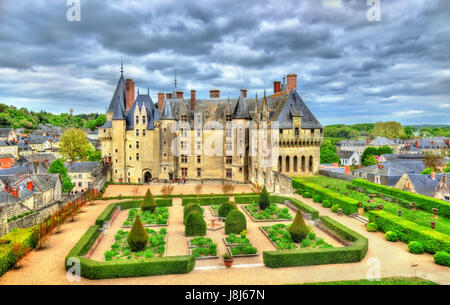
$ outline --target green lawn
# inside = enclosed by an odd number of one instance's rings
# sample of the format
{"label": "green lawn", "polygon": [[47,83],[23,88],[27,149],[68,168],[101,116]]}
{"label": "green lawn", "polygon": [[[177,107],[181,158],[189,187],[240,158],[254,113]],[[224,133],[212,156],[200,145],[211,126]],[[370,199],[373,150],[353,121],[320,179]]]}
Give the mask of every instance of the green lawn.
{"label": "green lawn", "polygon": [[[427,227],[430,227],[430,220],[436,220],[436,225],[435,230],[445,234],[450,235],[450,219],[440,216],[438,219],[432,219],[432,213],[422,210],[414,210],[408,209],[398,204],[385,201],[384,199],[376,197],[374,199],[375,203],[371,203],[371,205],[376,205],[383,204],[383,210],[392,214],[397,215],[397,210],[402,210],[402,217],[419,225]],[[347,191],[349,197],[353,198],[365,204],[370,198],[366,194],[347,189],[347,186],[352,182],[324,176],[314,176],[312,177],[304,178],[304,180],[322,186],[328,185],[329,189],[344,195]],[[368,211],[363,214],[368,217]]]}
{"label": "green lawn", "polygon": [[439,285],[431,281],[420,278],[393,277],[391,278],[383,278],[378,281],[370,281],[365,279],[359,280],[346,280],[342,281],[322,282],[299,284],[297,285]]}

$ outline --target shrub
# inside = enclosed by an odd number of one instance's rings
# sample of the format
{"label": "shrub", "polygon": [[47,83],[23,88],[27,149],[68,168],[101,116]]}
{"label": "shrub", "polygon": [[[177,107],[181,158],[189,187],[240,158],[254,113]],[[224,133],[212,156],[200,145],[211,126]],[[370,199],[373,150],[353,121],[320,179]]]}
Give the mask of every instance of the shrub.
{"label": "shrub", "polygon": [[332,206],[331,202],[330,201],[325,199],[325,200],[322,201],[322,206],[325,208],[331,208]]}
{"label": "shrub", "polygon": [[450,268],[450,254],[444,251],[438,251],[434,256],[434,260],[436,264],[447,266],[449,266]]}
{"label": "shrub", "polygon": [[331,210],[332,212],[337,213],[339,208],[341,207],[337,204],[333,204],[335,205],[332,205]]}
{"label": "shrub", "polygon": [[186,219],[185,230],[185,236],[202,236],[206,235],[206,223],[204,220],[202,215],[197,211],[191,211],[188,215]]}
{"label": "shrub", "polygon": [[141,204],[141,207],[143,211],[148,211],[151,213],[153,213],[156,207],[156,203],[151,193],[149,188],[148,188],[143,200]]}
{"label": "shrub", "polygon": [[254,203],[259,201],[259,197],[261,196],[255,195],[244,195],[240,196],[234,196],[234,200],[236,204],[249,204]]}
{"label": "shrub", "polygon": [[259,200],[258,203],[261,210],[265,210],[270,204],[269,194],[264,186],[260,194]]}
{"label": "shrub", "polygon": [[200,205],[201,206],[214,205],[218,205],[227,202],[229,202],[229,196],[217,195],[213,196],[209,195],[209,197],[186,197],[182,199],[182,205],[184,206],[189,204],[190,203],[196,203]]}
{"label": "shrub", "polygon": [[189,203],[191,204],[186,205],[184,209],[184,213],[183,217],[185,226],[186,224],[187,218],[190,213],[196,211],[194,212],[198,212],[201,215],[203,215],[203,210],[198,204],[194,203]]}
{"label": "shrub", "polygon": [[316,236],[317,235],[313,232],[309,232],[308,234],[308,238],[312,240],[315,240]]}
{"label": "shrub", "polygon": [[143,225],[139,216],[136,216],[132,227],[127,237],[127,241],[130,247],[133,252],[138,252],[144,250],[148,242],[149,237]]}
{"label": "shrub", "polygon": [[411,253],[416,254],[420,254],[424,252],[424,248],[422,244],[420,242],[416,241],[411,241],[408,245],[408,251]]}
{"label": "shrub", "polygon": [[221,217],[226,218],[229,212],[234,209],[237,209],[237,206],[234,204],[230,202],[226,202],[228,203],[223,203],[219,208],[218,212],[218,216]]}
{"label": "shrub", "polygon": [[378,227],[376,223],[372,222],[368,222],[370,223],[367,223],[366,228],[367,231],[372,232],[376,232],[378,231]]}
{"label": "shrub", "polygon": [[228,214],[226,218],[225,225],[225,234],[229,234],[233,233],[238,234],[244,230],[246,230],[246,220],[245,215],[241,212],[237,210],[233,209]]}
{"label": "shrub", "polygon": [[319,213],[317,210],[306,204],[297,199],[289,197],[283,196],[273,195],[271,196],[270,197],[270,201],[273,203],[283,203],[286,201],[284,200],[289,200],[290,203],[304,212],[310,214],[313,220],[319,218]]}
{"label": "shrub", "polygon": [[297,213],[295,218],[293,222],[289,228],[289,232],[291,237],[294,242],[300,242],[308,236],[309,231],[310,231],[303,218],[303,216],[300,210]]}
{"label": "shrub", "polygon": [[318,195],[314,195],[313,198],[313,202],[317,203],[321,203],[322,201],[321,197]]}
{"label": "shrub", "polygon": [[307,191],[303,193],[303,197],[306,198],[311,198],[312,196],[310,192]]}
{"label": "shrub", "polygon": [[385,233],[385,239],[388,241],[394,242],[398,241],[398,235],[397,233],[392,231],[389,231]]}

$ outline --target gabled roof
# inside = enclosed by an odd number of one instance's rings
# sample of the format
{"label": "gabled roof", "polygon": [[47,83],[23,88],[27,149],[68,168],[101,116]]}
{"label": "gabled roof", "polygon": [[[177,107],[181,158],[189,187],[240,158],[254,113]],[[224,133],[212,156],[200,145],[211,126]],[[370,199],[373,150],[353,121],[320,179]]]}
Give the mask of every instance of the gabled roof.
{"label": "gabled roof", "polygon": [[437,174],[435,175],[435,179],[433,180],[430,175],[414,174],[407,174],[417,193],[427,196],[432,196],[439,182],[442,178],[444,174]]}
{"label": "gabled roof", "polygon": [[166,120],[175,120],[175,118],[172,111],[171,104],[168,100],[165,100],[164,102],[164,106],[163,111],[161,117],[161,119]]}
{"label": "gabled roof", "polygon": [[136,99],[132,106],[126,114],[126,130],[134,129],[135,119],[135,112],[137,107],[138,112],[142,112],[145,107],[146,115],[147,129],[154,129],[154,122],[160,119],[160,110],[156,109],[153,102],[148,94],[139,94]]}
{"label": "gabled roof", "polygon": [[352,151],[341,151],[343,150],[337,152],[337,153],[340,159],[348,159],[356,152]]}
{"label": "gabled roof", "polygon": [[66,165],[68,171],[72,173],[87,172],[91,172],[98,168],[99,164],[98,162],[92,161],[88,161],[86,162],[72,162],[72,164],[68,163]]}
{"label": "gabled roof", "polygon": [[243,96],[241,94],[238,99],[235,107],[233,113],[232,118],[235,119],[249,119],[251,118],[249,114],[246,102]]}

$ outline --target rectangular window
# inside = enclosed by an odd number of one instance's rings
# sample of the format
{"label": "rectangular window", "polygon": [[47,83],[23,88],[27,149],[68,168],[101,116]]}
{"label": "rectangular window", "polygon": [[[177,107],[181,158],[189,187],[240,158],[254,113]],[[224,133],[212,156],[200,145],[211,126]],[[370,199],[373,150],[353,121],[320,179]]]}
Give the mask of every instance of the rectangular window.
{"label": "rectangular window", "polygon": [[136,116],[136,124],[139,124],[139,116]]}
{"label": "rectangular window", "polygon": [[232,178],[232,170],[230,169],[226,169],[226,178]]}
{"label": "rectangular window", "polygon": [[181,121],[183,122],[187,122],[187,115],[181,115]]}
{"label": "rectangular window", "polygon": [[197,177],[201,177],[201,168],[197,168]]}
{"label": "rectangular window", "polygon": [[227,142],[226,145],[226,150],[232,150],[232,142]]}
{"label": "rectangular window", "polygon": [[188,161],[188,157],[185,155],[181,155],[181,163],[187,163]]}
{"label": "rectangular window", "polygon": [[146,130],[144,128],[142,134],[144,137],[146,134]]}
{"label": "rectangular window", "polygon": [[185,141],[181,141],[181,149],[186,149],[187,147],[187,143]]}
{"label": "rectangular window", "polygon": [[231,121],[232,120],[232,116],[230,115],[226,115],[226,121]]}
{"label": "rectangular window", "polygon": [[197,130],[197,137],[200,137],[201,135],[201,130]]}
{"label": "rectangular window", "polygon": [[279,129],[279,133],[282,134],[283,134],[283,129]]}
{"label": "rectangular window", "polygon": [[311,135],[314,135],[314,129],[311,129]]}
{"label": "rectangular window", "polygon": [[182,177],[186,177],[188,174],[188,169],[186,168],[181,168],[181,173]]}
{"label": "rectangular window", "polygon": [[201,150],[201,143],[199,140],[197,143],[197,150]]}
{"label": "rectangular window", "polygon": [[136,136],[139,136],[139,129],[136,129]]}
{"label": "rectangular window", "polygon": [[226,137],[231,137],[232,128],[231,130],[231,128],[227,128],[226,131]]}
{"label": "rectangular window", "polygon": [[146,117],[144,116],[142,116],[142,121],[144,125],[146,121]]}
{"label": "rectangular window", "polygon": [[299,129],[297,126],[295,129],[295,135],[299,135]]}
{"label": "rectangular window", "polygon": [[139,158],[139,153],[136,153],[136,159],[138,162]]}
{"label": "rectangular window", "polygon": [[139,141],[137,141],[136,144],[136,149],[139,149]]}
{"label": "rectangular window", "polygon": [[232,164],[232,156],[226,156],[226,164]]}
{"label": "rectangular window", "polygon": [[197,156],[197,163],[201,163],[201,156]]}

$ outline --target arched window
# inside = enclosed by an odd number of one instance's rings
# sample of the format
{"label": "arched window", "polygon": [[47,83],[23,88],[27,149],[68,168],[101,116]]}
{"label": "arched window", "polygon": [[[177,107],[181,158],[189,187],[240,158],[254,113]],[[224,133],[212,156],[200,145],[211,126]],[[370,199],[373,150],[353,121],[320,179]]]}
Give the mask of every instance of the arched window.
{"label": "arched window", "polygon": [[281,174],[282,170],[282,158],[283,157],[279,156],[278,161],[278,172],[280,172]]}
{"label": "arched window", "polygon": [[294,156],[293,163],[293,171],[296,172],[298,171],[297,164],[298,160],[297,162],[297,156]]}
{"label": "arched window", "polygon": [[309,172],[313,172],[313,156],[310,156],[309,159]]}
{"label": "arched window", "polygon": [[304,172],[305,172],[305,166],[306,168],[305,162],[306,164],[305,157],[306,156],[302,156],[301,161],[301,171]]}
{"label": "arched window", "polygon": [[289,156],[286,156],[286,162],[285,166],[286,172],[289,172],[290,170],[290,160]]}

